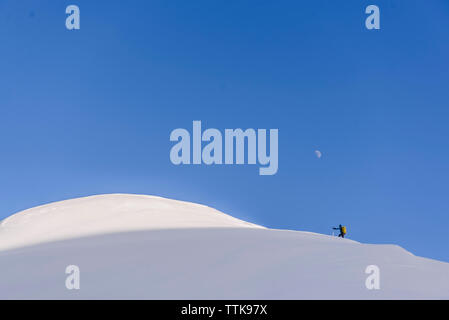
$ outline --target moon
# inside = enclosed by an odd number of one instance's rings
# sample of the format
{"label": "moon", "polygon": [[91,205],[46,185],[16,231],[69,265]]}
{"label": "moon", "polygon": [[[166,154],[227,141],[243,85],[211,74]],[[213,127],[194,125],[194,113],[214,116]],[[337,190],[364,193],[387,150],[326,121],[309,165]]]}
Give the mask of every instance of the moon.
{"label": "moon", "polygon": [[321,158],[322,156],[322,155],[321,151],[317,150],[315,150],[315,155],[316,153],[317,158]]}

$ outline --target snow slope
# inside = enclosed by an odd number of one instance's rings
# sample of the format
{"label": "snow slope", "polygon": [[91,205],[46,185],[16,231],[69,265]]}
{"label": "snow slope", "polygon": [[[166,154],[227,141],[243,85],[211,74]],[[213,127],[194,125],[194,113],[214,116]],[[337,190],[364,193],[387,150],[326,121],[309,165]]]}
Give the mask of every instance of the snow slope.
{"label": "snow slope", "polygon": [[0,223],[0,250],[32,245],[39,243],[85,236],[120,232],[157,229],[175,228],[246,227],[261,227],[235,218],[203,205],[151,196],[143,195],[110,194],[93,196],[57,202],[29,209],[15,214],[7,218]]}
{"label": "snow slope", "polygon": [[[28,210],[6,219],[0,228],[0,242],[5,242],[4,248],[15,248],[0,251],[0,299],[24,298],[43,299],[272,299],[449,299],[449,264],[415,256],[396,245],[376,245],[362,244],[355,241],[306,232],[267,229],[241,221],[204,206],[147,196],[107,195],[70,200]],[[81,290],[66,290],[65,285],[66,277],[65,270],[68,265],[78,265],[81,273]],[[366,266],[375,264],[380,268],[380,290],[366,290]],[[27,230],[34,233],[20,243],[15,238],[26,235]],[[62,232],[54,228],[64,228]]]}

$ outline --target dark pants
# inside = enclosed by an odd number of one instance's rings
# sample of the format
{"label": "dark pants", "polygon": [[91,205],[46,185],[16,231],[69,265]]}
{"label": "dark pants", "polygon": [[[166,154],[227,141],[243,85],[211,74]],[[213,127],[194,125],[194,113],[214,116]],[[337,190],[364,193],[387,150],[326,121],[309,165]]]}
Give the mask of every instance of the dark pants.
{"label": "dark pants", "polygon": [[344,234],[342,233],[341,233],[337,236],[340,237],[344,238]]}

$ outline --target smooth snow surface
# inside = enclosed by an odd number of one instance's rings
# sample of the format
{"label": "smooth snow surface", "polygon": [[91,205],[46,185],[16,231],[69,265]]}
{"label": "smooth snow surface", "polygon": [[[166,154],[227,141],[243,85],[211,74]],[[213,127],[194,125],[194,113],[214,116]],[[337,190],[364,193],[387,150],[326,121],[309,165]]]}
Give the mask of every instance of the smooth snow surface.
{"label": "smooth snow surface", "polygon": [[[0,229],[0,242],[6,250],[0,250],[0,299],[394,299],[449,299],[449,264],[416,256],[395,245],[376,245],[362,244],[355,241],[307,232],[267,229],[236,219],[204,206],[154,197],[127,195],[105,195],[60,202],[24,211],[5,220]],[[69,264],[80,267],[80,290],[66,290],[66,268]],[[377,265],[380,270],[380,290],[368,290],[364,284],[369,275],[364,272],[368,265]]]}
{"label": "smooth snow surface", "polygon": [[230,227],[234,228],[245,227],[262,227],[235,218],[203,205],[151,196],[143,195],[112,194],[93,196],[57,202],[29,209],[13,215],[0,222],[0,250],[32,245],[44,242],[74,238],[85,236],[121,232],[138,231],[154,229],[191,228]]}

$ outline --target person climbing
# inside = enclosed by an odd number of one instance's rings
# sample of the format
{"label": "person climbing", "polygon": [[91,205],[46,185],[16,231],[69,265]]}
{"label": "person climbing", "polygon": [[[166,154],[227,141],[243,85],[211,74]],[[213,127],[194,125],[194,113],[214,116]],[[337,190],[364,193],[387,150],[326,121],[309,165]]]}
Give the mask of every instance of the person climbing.
{"label": "person climbing", "polygon": [[340,237],[344,238],[344,237],[346,234],[346,227],[341,225],[340,223],[339,227],[333,227],[334,230],[339,230],[340,232],[341,233],[337,236]]}

